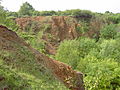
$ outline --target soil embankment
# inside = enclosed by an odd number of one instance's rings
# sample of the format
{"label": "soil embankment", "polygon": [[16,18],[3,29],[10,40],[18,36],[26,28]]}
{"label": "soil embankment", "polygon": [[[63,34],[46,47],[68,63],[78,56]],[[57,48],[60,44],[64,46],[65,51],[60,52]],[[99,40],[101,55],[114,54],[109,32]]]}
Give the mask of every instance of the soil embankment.
{"label": "soil embankment", "polygon": [[[26,48],[28,51],[32,53],[35,57],[36,62],[37,62],[41,65],[42,65],[50,71],[54,76],[55,77],[59,80],[64,83],[66,87],[70,88],[72,90],[84,90],[83,81],[83,75],[79,72],[75,71],[69,66],[63,63],[52,59],[46,56],[33,48],[28,44],[14,32],[11,30],[10,30],[6,27],[0,25],[0,51],[5,51],[11,53],[9,52],[14,53],[12,52],[17,53],[16,56],[16,58],[17,58],[17,55],[20,55],[17,50],[20,50],[16,47],[21,47],[22,50],[22,47]],[[8,58],[6,62],[8,63],[8,64],[13,62],[15,61],[11,61],[12,59],[10,61],[10,57],[8,61]],[[25,65],[25,61],[23,59],[23,61]],[[19,66],[19,63],[17,63],[17,66]],[[14,59],[12,60],[18,60],[16,59]],[[24,59],[23,57],[25,56],[21,57]]]}

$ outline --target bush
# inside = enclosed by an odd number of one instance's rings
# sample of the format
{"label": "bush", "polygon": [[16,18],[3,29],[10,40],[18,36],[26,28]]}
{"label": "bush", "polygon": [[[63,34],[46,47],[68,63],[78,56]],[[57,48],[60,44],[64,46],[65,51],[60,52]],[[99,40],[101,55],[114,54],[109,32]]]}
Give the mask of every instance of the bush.
{"label": "bush", "polygon": [[31,5],[27,2],[23,3],[23,4],[20,8],[19,13],[18,11],[19,17],[26,16],[32,16],[32,15],[35,10],[32,6],[33,5]]}
{"label": "bush", "polygon": [[79,63],[79,57],[80,59],[79,55],[78,46],[79,46],[79,42],[76,40],[68,40],[70,41],[65,41],[62,43],[60,45],[56,55],[56,59],[61,61],[70,65],[74,68],[76,68],[78,61]]}
{"label": "bush", "polygon": [[83,72],[84,72],[85,76],[86,75],[84,79],[86,90],[118,90],[120,84],[119,82],[120,76],[119,72],[120,70],[119,65],[118,63],[113,60],[115,59],[98,59],[95,57],[89,55],[86,57],[81,61],[79,63],[77,67],[77,69]]}
{"label": "bush", "polygon": [[110,39],[112,40],[103,40],[100,45],[100,49],[99,56],[102,58],[113,58],[115,61],[120,62],[119,57],[120,59],[120,43],[119,42],[120,40],[116,40]]}
{"label": "bush", "polygon": [[114,39],[117,34],[117,33],[119,29],[117,25],[115,24],[112,24],[108,25],[101,30],[100,33],[100,37],[106,39]]}
{"label": "bush", "polygon": [[27,34],[27,32],[23,32],[21,33],[20,31],[19,36],[23,38],[24,38],[26,42],[32,46],[34,48],[38,50],[43,53],[45,52],[45,48],[44,50],[45,47],[44,42],[45,41],[41,40],[43,33],[44,32],[40,32],[36,34],[32,34],[32,32],[30,35],[29,31]]}
{"label": "bush", "polygon": [[85,57],[93,48],[97,47],[97,46],[94,40],[86,38],[81,38],[77,40],[73,40],[65,41],[60,45],[56,55],[56,59],[61,61],[70,65],[75,69],[77,67],[78,63],[80,60],[80,59]]}
{"label": "bush", "polygon": [[81,58],[78,64],[76,69],[84,73],[85,77],[84,78],[85,86],[87,90],[119,90],[120,88],[120,70],[119,66],[120,60],[119,62],[120,48],[119,39],[115,40],[111,39],[112,40],[106,40],[102,39],[97,43],[98,47],[96,48],[94,48],[91,50],[90,51],[82,60]]}
{"label": "bush", "polygon": [[120,23],[120,14],[115,14],[109,13],[106,15],[108,20],[114,22],[112,23],[116,24]]}
{"label": "bush", "polygon": [[[100,62],[94,63],[90,63],[88,66],[87,64],[87,68],[85,72],[87,73],[87,76],[85,78],[86,88],[90,88],[92,90],[101,90],[99,89],[104,90],[106,89],[111,90],[116,90],[116,88],[118,88],[120,84],[120,83],[115,81],[115,79],[119,80],[120,78],[120,76],[117,76],[120,74],[117,72],[116,71],[118,68],[120,72],[120,68],[119,68],[117,63],[113,61],[105,60]],[[116,83],[113,83],[114,82]]]}

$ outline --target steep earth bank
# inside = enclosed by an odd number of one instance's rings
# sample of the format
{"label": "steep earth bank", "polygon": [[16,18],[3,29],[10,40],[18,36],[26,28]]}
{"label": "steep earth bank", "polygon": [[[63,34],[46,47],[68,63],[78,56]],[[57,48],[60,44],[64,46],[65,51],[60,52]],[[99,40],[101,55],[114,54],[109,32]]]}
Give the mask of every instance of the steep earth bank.
{"label": "steep earth bank", "polygon": [[[22,65],[24,65],[24,69],[26,66],[27,68],[26,72],[30,72],[34,67],[40,68],[41,65],[43,67],[50,71],[51,74],[59,80],[64,83],[66,87],[70,88],[72,90],[84,90],[83,81],[83,75],[79,72],[72,70],[73,69],[69,66],[63,63],[52,59],[46,56],[33,48],[28,44],[14,32],[6,27],[0,25],[0,52],[1,50],[0,56],[4,58],[4,62],[7,63],[8,66],[11,65],[13,66],[11,67],[22,68]],[[7,52],[10,54],[10,56],[6,55],[5,56],[3,55],[6,51]],[[35,63],[39,63],[38,67],[37,64],[35,64],[35,67],[33,63],[31,63],[33,64],[29,63],[33,61]],[[35,57],[32,60],[32,61],[29,61],[32,57],[31,56]],[[17,59],[21,61],[18,63]],[[11,55],[15,55],[13,56],[15,57],[11,57]],[[28,59],[28,62],[27,60]]]}
{"label": "steep earth bank", "polygon": [[[76,29],[79,24],[77,22],[74,18],[66,16],[51,16],[53,17],[49,16],[45,17],[46,16],[37,16],[39,17],[34,17],[18,18],[16,19],[16,23],[19,25],[22,31],[26,31],[26,27],[28,27],[32,25],[33,25],[32,30],[33,31],[38,33],[39,31],[43,31],[43,35],[42,38],[45,42],[45,49],[48,54],[50,54],[54,55],[56,52],[56,50],[60,43],[61,42],[66,39],[68,40],[69,39],[74,39],[79,37],[80,35],[78,31]],[[33,24],[34,22],[34,26]]]}
{"label": "steep earth bank", "polygon": [[[61,41],[62,42],[64,40],[73,39],[77,38],[81,36],[84,36],[94,38],[98,38],[99,40],[99,36],[100,32],[99,34],[100,29],[104,26],[106,22],[104,20],[97,18],[92,18],[89,22],[85,24],[85,22],[81,21],[78,19],[74,17],[66,16],[38,16],[36,17],[31,17],[19,18],[15,19],[16,22],[19,26],[21,31],[24,32],[31,32],[31,31],[37,34],[37,33],[42,32],[43,32],[42,38],[40,39],[44,40],[45,44],[45,51],[47,54],[54,55],[56,54],[56,51]],[[88,29],[85,29],[86,28]]]}

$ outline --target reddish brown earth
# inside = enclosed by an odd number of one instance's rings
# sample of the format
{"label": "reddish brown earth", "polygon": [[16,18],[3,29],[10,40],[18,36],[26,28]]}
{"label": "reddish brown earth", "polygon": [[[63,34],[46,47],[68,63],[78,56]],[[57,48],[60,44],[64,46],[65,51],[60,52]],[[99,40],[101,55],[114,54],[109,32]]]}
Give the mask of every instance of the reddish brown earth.
{"label": "reddish brown earth", "polygon": [[[77,26],[79,25],[75,19],[71,17],[65,16],[51,16],[53,17],[47,16],[38,16],[36,17],[17,18],[16,20],[16,22],[20,27],[23,32],[24,31],[26,26],[32,21],[36,21],[42,23],[40,24],[41,26],[46,25],[46,26],[48,25],[47,31],[46,29],[43,33],[42,39],[45,41],[45,47],[46,53],[54,55],[55,53],[56,55],[56,50],[60,43],[62,41],[66,39],[68,40],[69,39],[74,39],[79,37],[80,35],[78,31],[76,29]],[[51,35],[51,38],[48,36]]]}
{"label": "reddish brown earth", "polygon": [[56,53],[56,51],[61,41],[62,42],[64,40],[68,40],[69,38],[69,40],[77,38],[81,36],[83,36],[93,38],[97,38],[98,40],[100,33],[99,34],[100,30],[103,26],[104,26],[106,22],[104,20],[97,18],[95,18],[91,19],[89,23],[88,22],[89,27],[89,30],[84,33],[79,33],[81,32],[77,30],[77,27],[83,27],[79,23],[77,19],[78,18],[74,18],[69,16],[39,16],[35,17],[32,17],[18,18],[15,20],[16,22],[19,26],[22,31],[25,31],[27,26],[31,26],[30,23],[35,21],[40,23],[35,25],[37,26],[33,28],[33,30],[34,32],[34,29],[39,28],[40,28],[38,32],[41,30],[42,30],[42,26],[47,26],[46,30],[44,30],[42,38],[45,42],[45,50],[47,54],[55,55]]}
{"label": "reddish brown earth", "polygon": [[[54,76],[55,77],[59,80],[64,83],[64,85],[72,90],[84,90],[83,79],[83,75],[79,72],[75,71],[69,66],[63,63],[52,59],[46,56],[33,48],[28,44],[14,32],[5,27],[0,25],[0,50],[2,50],[9,51],[9,52],[17,50],[15,46],[14,48],[14,44],[16,44],[23,47],[27,47],[25,48],[27,49],[35,55],[35,57],[38,63],[39,63],[49,70]],[[0,80],[2,80],[5,78],[1,77]]]}

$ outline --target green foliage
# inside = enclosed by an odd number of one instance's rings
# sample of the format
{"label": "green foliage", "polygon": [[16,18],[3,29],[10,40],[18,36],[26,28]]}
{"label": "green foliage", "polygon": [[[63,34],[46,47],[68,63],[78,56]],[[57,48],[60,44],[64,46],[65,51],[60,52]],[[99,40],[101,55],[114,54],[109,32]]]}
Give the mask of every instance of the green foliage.
{"label": "green foliage", "polygon": [[41,27],[40,22],[36,21],[29,21],[25,27],[24,26],[24,31],[30,33],[38,33],[39,32],[41,28],[39,27]]}
{"label": "green foliage", "polygon": [[[108,12],[104,14],[98,13],[93,13],[89,11],[76,9],[63,11],[36,11],[29,3],[25,2],[21,7],[19,11],[20,12],[13,12],[5,11],[3,7],[0,4],[0,24],[4,25],[13,30],[16,30],[17,28],[16,24],[12,20],[17,17],[33,16],[70,16],[74,17],[78,21],[80,25],[76,29],[82,33],[83,34],[84,34],[89,30],[90,30],[96,33],[93,37],[97,38],[101,37],[97,43],[94,39],[84,38],[80,38],[73,40],[66,40],[61,43],[58,49],[57,53],[55,57],[56,59],[61,61],[70,65],[75,69],[79,70],[85,74],[84,78],[85,86],[86,90],[119,90],[120,88],[120,59],[119,61],[120,55],[120,34],[119,30],[120,26],[119,27],[120,19],[120,14],[115,14]],[[28,50],[27,51],[26,47],[22,47],[14,43],[13,47],[17,48],[12,52],[4,51],[0,51],[0,89],[3,88],[9,87],[10,89],[14,88],[18,90],[21,89],[25,90],[29,89],[52,90],[67,90],[65,87],[54,78],[52,76],[46,68],[45,68],[41,65],[35,60],[35,56]],[[26,40],[26,42],[36,49],[43,53],[45,52],[44,49],[45,47],[43,39],[42,41],[41,39],[43,35],[43,31],[50,30],[51,28],[50,24],[47,24],[48,20],[42,22],[32,21],[29,22],[24,29],[25,32],[18,32],[19,35]],[[48,34],[48,37],[51,37],[53,35]],[[73,20],[68,20],[69,23]],[[50,19],[49,17],[47,18]],[[100,28],[103,27],[102,29]]]}
{"label": "green foliage", "polygon": [[[119,84],[120,74],[119,72],[120,70],[118,63],[111,59],[106,59],[100,60],[94,57],[88,56],[82,60],[83,61],[79,63],[78,68],[79,70],[83,69],[81,70],[85,72],[83,73],[87,75],[85,76],[84,80],[85,84],[87,90],[118,90],[120,83]],[[81,67],[82,65],[82,69]]]}
{"label": "green foliage", "polygon": [[0,25],[2,25],[6,26],[11,29],[13,30],[17,30],[18,28],[18,27],[15,22],[11,19],[7,17],[7,12],[2,8],[4,7],[0,6]]}
{"label": "green foliage", "polygon": [[40,12],[38,11],[33,11],[33,16],[40,16]]}
{"label": "green foliage", "polygon": [[94,40],[86,38],[81,38],[77,40],[73,40],[65,41],[60,45],[56,55],[56,59],[66,63],[70,65],[74,68],[76,68],[78,64],[79,61],[80,63],[80,59],[85,57],[91,50],[92,49],[98,46],[96,45]]}
{"label": "green foliage", "polygon": [[[17,70],[18,69],[13,69],[2,63],[1,61],[2,61],[4,60],[0,59],[0,74],[1,79],[0,84],[0,89],[10,88],[8,89],[12,90],[16,89],[18,90],[22,89],[23,90],[33,89],[34,90],[34,89],[47,90],[52,90],[50,89],[54,90],[54,88],[57,88],[59,90],[67,90],[63,85],[54,80],[53,82],[52,79],[50,83],[47,78],[44,76],[43,78],[39,79],[40,78],[33,76],[35,75],[31,75],[27,73],[22,73]],[[41,76],[40,74],[39,77]]]}
{"label": "green foliage", "polygon": [[119,14],[108,13],[106,14],[105,14],[108,20],[114,23],[115,24],[119,24],[120,22],[120,14],[118,13]]}
{"label": "green foliage", "polygon": [[9,69],[11,68],[6,65],[4,65],[0,63],[0,77],[4,78],[3,79],[0,83],[0,87],[1,85],[0,89],[4,89],[6,87],[7,88],[8,86],[10,90],[10,87],[12,89],[16,88],[16,89],[20,88],[24,89],[23,88],[28,87],[26,86],[30,84],[27,83],[27,80],[26,80],[19,75],[19,74],[14,71],[16,70]]}
{"label": "green foliage", "polygon": [[19,12],[18,12],[20,17],[23,16],[32,16],[33,11],[35,11],[33,7],[32,8],[32,4],[31,6],[28,2],[27,2],[23,3],[23,4],[20,8]]}
{"label": "green foliage", "polygon": [[36,34],[34,34],[30,33],[32,34],[25,32],[21,32],[23,33],[17,33],[21,36],[20,37],[24,38],[26,42],[32,46],[34,48],[38,50],[43,53],[45,52],[44,49],[45,47],[44,42],[45,41],[41,40],[43,33],[44,32],[39,32]]}
{"label": "green foliage", "polygon": [[18,17],[19,15],[19,17],[34,16],[72,16],[78,19],[84,21],[82,20],[89,21],[94,15],[94,13],[88,10],[73,9],[69,10],[61,11],[52,11],[54,10],[48,11],[37,11],[32,7],[33,6],[28,3],[29,2],[24,2],[26,3],[22,3],[24,4],[21,6],[19,11],[17,12],[12,12],[14,13],[10,12],[8,14],[9,16],[13,16]]}
{"label": "green foliage", "polygon": [[74,68],[76,68],[77,64],[79,61],[79,55],[78,50],[79,42],[78,42],[75,40],[70,41],[69,39],[69,41],[65,41],[60,45],[56,55],[56,59],[61,61],[70,65]]}
{"label": "green foliage", "polygon": [[7,13],[7,17],[13,18],[13,19],[18,17],[18,13],[17,12],[13,12],[7,11],[9,12],[5,12]]}
{"label": "green foliage", "polygon": [[36,34],[40,32],[41,32],[51,29],[51,25],[49,24],[48,23],[49,20],[47,20],[51,18],[49,17],[45,17],[48,18],[44,21],[39,22],[41,21],[35,21],[29,20],[25,27],[24,26],[23,31],[28,32],[26,33],[32,34],[30,33]]}
{"label": "green foliage", "polygon": [[24,32],[18,31],[19,36],[20,36],[25,39],[25,41],[31,45],[33,47],[43,53],[45,53],[45,49],[44,51],[45,45],[43,44],[45,44],[43,39],[42,41],[43,32],[47,31],[45,30],[50,30],[51,29],[51,25],[50,24],[46,24],[47,21],[40,22],[38,21],[29,21],[29,23],[27,23],[27,24],[24,28]]}
{"label": "green foliage", "polygon": [[119,57],[120,53],[120,43],[119,45],[120,40],[119,38],[115,39],[108,39],[110,40],[101,39],[97,42],[96,42],[92,39],[85,38],[81,38],[77,40],[71,40],[62,42],[58,50],[56,57],[57,59],[70,65],[75,69],[76,69],[84,73],[85,76],[84,77],[85,86],[86,90],[119,90],[120,88],[120,62]]}
{"label": "green foliage", "polygon": [[116,24],[112,24],[108,25],[101,30],[100,32],[100,36],[101,38],[110,39],[114,39],[117,34],[117,33],[119,29]]}
{"label": "green foliage", "polygon": [[3,50],[0,51],[0,78],[4,78],[2,79],[4,80],[0,81],[0,89],[2,89],[6,87],[13,90],[13,89],[17,89],[17,90],[21,89],[25,90],[30,89],[50,90],[54,90],[55,88],[59,90],[67,90],[65,86],[57,81],[55,78],[53,78],[52,74],[49,73],[49,70],[45,70],[47,69],[43,67],[41,63],[40,65],[35,58],[35,57],[26,47],[22,47],[19,45],[14,43],[12,44],[15,50],[10,52]]}
{"label": "green foliage", "polygon": [[120,72],[119,59],[119,43],[118,45],[117,41],[113,40],[106,40],[108,41],[104,40],[106,41],[102,41],[102,45],[101,43],[98,48],[95,48],[90,51],[89,54],[82,59],[80,61],[77,66],[77,70],[79,70],[85,74],[84,78],[85,86],[87,90],[119,90],[120,86],[119,79],[120,81],[120,74],[119,70]]}
{"label": "green foliage", "polygon": [[52,16],[56,15],[56,12],[54,11],[41,11],[40,14],[40,16]]}
{"label": "green foliage", "polygon": [[112,58],[116,61],[120,63],[119,57],[120,59],[119,53],[120,55],[119,51],[120,53],[120,45],[119,40],[103,40],[101,44],[100,45],[100,49],[99,56],[102,58]]}
{"label": "green foliage", "polygon": [[76,30],[77,30],[81,33],[83,34],[87,32],[89,30],[89,26],[88,23],[84,22],[79,22],[80,26],[77,26]]}

